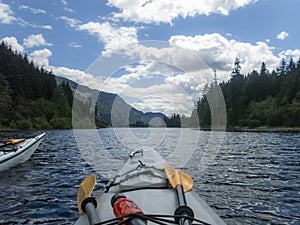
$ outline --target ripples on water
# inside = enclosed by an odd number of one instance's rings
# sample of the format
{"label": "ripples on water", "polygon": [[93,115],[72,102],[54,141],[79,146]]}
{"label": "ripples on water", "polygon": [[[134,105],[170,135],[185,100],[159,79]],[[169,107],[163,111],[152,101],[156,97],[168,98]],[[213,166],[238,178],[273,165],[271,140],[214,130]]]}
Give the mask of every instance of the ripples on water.
{"label": "ripples on water", "polygon": [[[300,133],[227,133],[216,157],[205,171],[199,162],[203,162],[203,157],[208,155],[203,152],[209,147],[210,133],[196,130],[185,130],[192,139],[182,142],[180,129],[163,129],[133,129],[134,136],[126,129],[115,130],[111,129],[102,129],[95,135],[95,131],[78,131],[80,138],[71,131],[47,131],[47,135],[37,150],[27,162],[14,168],[0,173],[0,224],[73,224],[78,216],[76,202],[77,192],[80,182],[91,172],[97,174],[98,183],[95,193],[99,193],[106,182],[108,177],[113,175],[120,168],[125,157],[132,148],[138,149],[142,146],[154,146],[166,158],[181,142],[186,149],[192,146],[195,133],[199,143],[191,159],[183,168],[193,177],[195,191],[224,219],[227,224],[300,224]],[[32,133],[4,134],[19,137],[33,134]],[[103,160],[103,149],[110,156],[108,160]],[[86,149],[92,149],[93,154],[89,154]],[[99,145],[98,133],[101,138]],[[78,146],[75,139],[79,142]],[[90,165],[85,161],[89,161]]]}

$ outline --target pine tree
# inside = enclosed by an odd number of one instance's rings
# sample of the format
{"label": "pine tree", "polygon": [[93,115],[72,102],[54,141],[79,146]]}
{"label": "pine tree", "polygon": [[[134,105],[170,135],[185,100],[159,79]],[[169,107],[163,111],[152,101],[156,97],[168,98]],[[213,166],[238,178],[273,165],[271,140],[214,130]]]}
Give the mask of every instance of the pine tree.
{"label": "pine tree", "polygon": [[234,63],[234,67],[231,74],[231,80],[240,80],[242,77],[243,79],[243,77],[240,72],[241,69],[240,62],[239,58],[236,58]]}
{"label": "pine tree", "polygon": [[263,76],[267,75],[268,70],[267,70],[265,62],[262,62],[261,66],[260,75]]}
{"label": "pine tree", "polygon": [[277,73],[280,75],[285,75],[286,73],[286,62],[284,58],[282,58],[278,67],[277,68]]}

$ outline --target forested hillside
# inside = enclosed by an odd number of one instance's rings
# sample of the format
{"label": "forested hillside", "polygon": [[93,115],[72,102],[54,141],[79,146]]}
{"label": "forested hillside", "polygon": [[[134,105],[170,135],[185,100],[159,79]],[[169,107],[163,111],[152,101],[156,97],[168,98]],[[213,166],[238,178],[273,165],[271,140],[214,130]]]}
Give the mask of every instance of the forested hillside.
{"label": "forested hillside", "polygon": [[2,42],[0,46],[0,129],[53,129],[51,128],[58,129],[71,128],[71,108],[73,100],[73,94],[68,84],[64,83],[58,86],[57,87],[56,82],[52,73],[34,65],[32,61],[29,61],[26,55],[22,55],[14,51]]}
{"label": "forested hillside", "polygon": [[[264,62],[262,63],[260,71],[254,71],[246,75],[241,74],[240,60],[237,58],[234,63],[234,68],[231,74],[231,78],[228,82],[223,82],[219,84],[222,90],[224,96],[227,112],[227,127],[250,127],[250,128],[263,126],[270,127],[300,127],[300,59],[295,63],[292,57],[287,63],[283,58],[276,71],[269,72]],[[197,110],[199,117],[201,127],[210,127],[211,121],[209,104],[205,95],[197,102]],[[208,94],[216,84],[212,84],[207,90]]]}

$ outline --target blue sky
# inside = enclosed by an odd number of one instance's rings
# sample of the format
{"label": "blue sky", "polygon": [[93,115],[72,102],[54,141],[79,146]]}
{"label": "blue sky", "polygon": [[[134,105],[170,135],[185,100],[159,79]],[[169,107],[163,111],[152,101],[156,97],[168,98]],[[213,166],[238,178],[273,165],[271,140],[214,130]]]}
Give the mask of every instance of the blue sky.
{"label": "blue sky", "polygon": [[63,76],[90,87],[119,94],[132,105],[144,111],[162,111],[168,114],[175,112],[189,114],[193,106],[193,102],[199,98],[204,85],[213,79],[212,70],[216,69],[219,80],[226,80],[230,77],[233,61],[237,56],[241,60],[242,72],[246,74],[254,69],[259,70],[262,60],[270,70],[275,69],[281,58],[293,57],[297,61],[300,55],[300,33],[297,20],[297,11],[300,7],[300,0],[218,0],[214,1],[176,0],[116,0],[98,1],[94,0],[84,1],[55,0],[51,1],[25,0],[0,0],[0,39],[5,41],[14,49],[25,54],[38,65],[53,71],[55,75]]}

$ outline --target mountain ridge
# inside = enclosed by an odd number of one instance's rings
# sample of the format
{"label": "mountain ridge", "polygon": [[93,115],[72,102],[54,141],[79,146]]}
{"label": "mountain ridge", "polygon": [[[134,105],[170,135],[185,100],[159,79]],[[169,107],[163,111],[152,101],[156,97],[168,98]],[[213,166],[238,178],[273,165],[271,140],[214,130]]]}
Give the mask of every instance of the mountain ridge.
{"label": "mountain ridge", "polygon": [[119,126],[123,127],[130,126],[153,126],[157,127],[164,126],[164,118],[166,117],[163,113],[159,112],[144,112],[135,108],[130,105],[122,98],[118,95],[113,93],[105,92],[90,88],[86,86],[77,83],[69,79],[58,76],[54,76],[58,86],[63,83],[68,83],[70,87],[73,92],[75,97],[84,98],[90,99],[97,107],[96,118],[102,122],[111,126]]}

